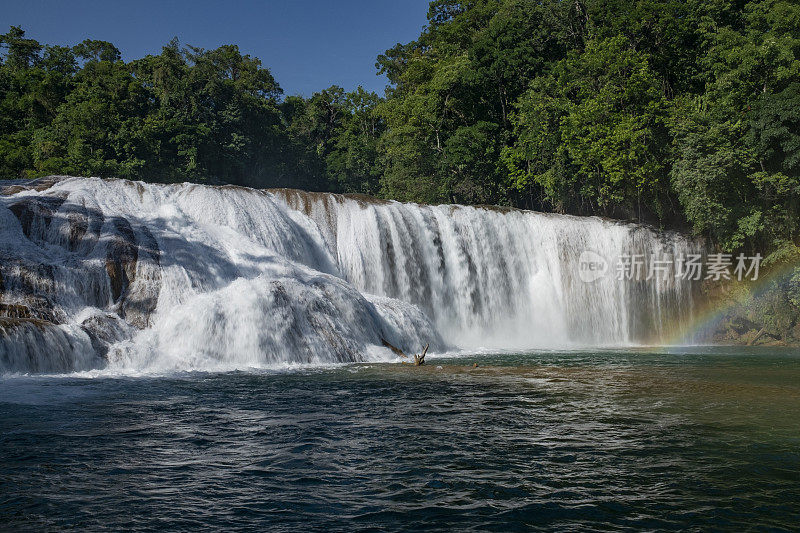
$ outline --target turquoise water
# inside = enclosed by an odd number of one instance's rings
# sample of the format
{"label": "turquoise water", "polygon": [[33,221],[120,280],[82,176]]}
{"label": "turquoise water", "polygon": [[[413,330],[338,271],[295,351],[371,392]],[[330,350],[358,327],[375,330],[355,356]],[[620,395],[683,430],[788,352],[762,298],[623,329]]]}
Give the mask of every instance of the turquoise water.
{"label": "turquoise water", "polygon": [[236,528],[277,531],[298,530],[508,530],[744,529],[794,530],[800,522],[800,354],[790,349],[706,348],[665,352],[646,351],[570,352],[466,356],[431,360],[426,366],[363,364],[311,370],[263,371],[147,377],[3,377],[0,385],[0,529],[157,529]]}

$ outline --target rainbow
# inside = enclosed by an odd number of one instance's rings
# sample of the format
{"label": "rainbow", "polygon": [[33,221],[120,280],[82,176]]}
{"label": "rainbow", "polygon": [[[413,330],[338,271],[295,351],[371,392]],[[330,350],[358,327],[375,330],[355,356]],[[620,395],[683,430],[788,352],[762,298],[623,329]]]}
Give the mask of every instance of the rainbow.
{"label": "rainbow", "polygon": [[[742,298],[738,298],[734,295],[711,298],[705,304],[694,310],[690,320],[674,328],[672,332],[661,341],[666,345],[683,346],[698,344],[697,339],[710,338],[711,334],[736,306],[742,303]],[[744,281],[740,282],[734,281],[732,285],[738,288],[743,288],[742,297],[746,294],[748,298],[760,296],[776,283],[787,279],[800,271],[800,256],[796,259],[773,266],[766,272],[762,272],[757,281],[748,282]]]}

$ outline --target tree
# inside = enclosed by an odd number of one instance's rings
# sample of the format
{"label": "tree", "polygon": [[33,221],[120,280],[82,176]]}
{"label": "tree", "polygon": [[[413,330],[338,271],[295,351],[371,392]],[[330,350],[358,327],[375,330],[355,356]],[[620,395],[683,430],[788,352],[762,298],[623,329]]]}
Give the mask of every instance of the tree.
{"label": "tree", "polygon": [[506,170],[500,161],[500,153],[509,140],[512,127],[510,116],[513,106],[532,78],[540,74],[550,62],[563,56],[570,47],[582,42],[582,36],[574,34],[578,14],[574,4],[552,1],[542,2],[523,0],[457,2],[452,0],[432,1],[428,15],[429,24],[417,41],[395,47],[378,57],[378,67],[394,85],[379,111],[388,128],[382,140],[384,174],[381,194],[401,199],[430,202],[509,203]]}
{"label": "tree", "polygon": [[707,88],[702,96],[684,99],[676,109],[673,124],[675,151],[678,156],[671,172],[673,182],[688,217],[698,232],[707,232],[728,251],[743,248],[779,251],[785,246],[793,247],[798,235],[797,219],[800,188],[798,109],[800,102],[800,26],[792,23],[800,20],[800,7],[794,3],[767,0],[748,4],[737,23],[727,26],[711,26],[703,36],[710,48],[701,62],[707,74]]}
{"label": "tree", "polygon": [[504,156],[514,187],[520,190],[530,188],[533,181],[541,187],[548,202],[554,207],[572,209],[579,206],[580,211],[640,220],[665,216],[669,193],[665,172],[668,139],[666,125],[667,105],[657,77],[650,68],[647,56],[633,49],[623,36],[589,41],[583,54],[574,52],[554,65],[549,76],[537,80],[517,105],[518,112],[514,116],[516,143]]}
{"label": "tree", "polygon": [[42,45],[36,41],[32,39],[25,38],[25,32],[19,26],[11,26],[7,33],[0,35],[0,48],[4,49],[3,56],[3,64],[10,69],[27,69],[35,66],[39,59],[39,54],[42,49]]}

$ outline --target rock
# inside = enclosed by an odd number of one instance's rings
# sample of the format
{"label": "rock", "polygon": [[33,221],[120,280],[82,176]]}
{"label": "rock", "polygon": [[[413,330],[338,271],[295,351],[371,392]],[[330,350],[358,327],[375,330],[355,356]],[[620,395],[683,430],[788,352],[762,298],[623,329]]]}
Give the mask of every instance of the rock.
{"label": "rock", "polygon": [[31,308],[27,306],[19,304],[8,304],[0,303],[0,317],[4,318],[13,319],[35,320],[54,323],[55,319],[52,314],[48,310]]}
{"label": "rock", "polygon": [[110,280],[113,301],[117,302],[131,282],[135,280],[138,255],[135,234],[129,222],[123,218],[115,218],[112,222],[114,232],[108,244],[106,258],[106,270]]}
{"label": "rock", "polygon": [[105,315],[97,315],[89,317],[81,323],[81,328],[89,335],[92,346],[99,357],[106,359],[110,345],[114,343],[129,337],[133,334],[133,328],[120,319],[112,315],[107,314]]}
{"label": "rock", "polygon": [[35,239],[45,240],[47,231],[52,221],[54,214],[61,206],[64,202],[64,198],[58,197],[46,197],[30,197],[24,198],[9,206],[9,210],[14,214],[21,224],[23,232],[28,238]]}
{"label": "rock", "polygon": [[87,334],[73,326],[60,326],[34,319],[0,318],[0,372],[68,372],[98,367],[103,362],[95,352]]}
{"label": "rock", "polygon": [[18,318],[27,319],[32,318],[30,309],[25,306],[16,304],[0,304],[0,316],[8,318]]}
{"label": "rock", "polygon": [[43,330],[47,326],[52,326],[52,323],[31,318],[22,318],[0,317],[0,336],[9,336],[14,329],[29,326],[33,326]]}
{"label": "rock", "polygon": [[16,181],[12,181],[10,185],[0,186],[0,195],[6,196],[10,196],[23,191],[33,190],[40,192],[45,190],[53,186],[67,176],[49,176],[30,180],[26,179]]}
{"label": "rock", "polygon": [[55,325],[51,319],[53,317],[48,313],[32,309],[24,305],[16,304],[6,304],[0,303],[0,336],[8,336],[14,329],[27,326],[32,326],[44,330],[45,327]]}
{"label": "rock", "polygon": [[161,286],[160,249],[156,239],[147,227],[141,227],[137,246],[137,260],[134,273],[134,279],[129,288],[123,302],[122,309],[124,318],[131,324],[140,329],[150,326],[150,315],[155,311]]}
{"label": "rock", "polygon": [[[2,271],[2,292],[0,292],[0,301],[7,306],[22,306],[28,309],[32,317],[55,323],[61,323],[64,319],[63,313],[58,311],[52,302],[57,290],[54,278],[54,268],[50,265],[30,261],[26,261],[4,254],[0,250],[0,271]],[[0,316],[8,316],[21,310],[8,307],[5,311],[0,308]]]}
{"label": "rock", "polygon": [[132,324],[141,329],[148,326],[150,314],[155,310],[161,283],[160,252],[156,239],[147,228],[141,227],[138,237],[129,221],[123,218],[116,218],[112,223],[114,231],[107,248],[106,261],[105,265],[110,284],[112,300],[116,303],[121,302],[120,314]]}

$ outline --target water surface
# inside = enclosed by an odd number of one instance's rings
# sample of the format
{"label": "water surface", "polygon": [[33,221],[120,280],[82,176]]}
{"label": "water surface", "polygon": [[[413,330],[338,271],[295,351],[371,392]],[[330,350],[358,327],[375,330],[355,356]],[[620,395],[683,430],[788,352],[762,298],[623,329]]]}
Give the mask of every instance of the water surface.
{"label": "water surface", "polygon": [[0,526],[4,529],[151,529],[244,528],[263,530],[519,530],[533,528],[548,530],[703,529],[795,529],[800,519],[800,355],[791,349],[704,348],[661,351],[556,352],[465,356],[431,360],[424,368],[395,364],[357,364],[318,369],[189,374],[143,377],[0,377]]}

